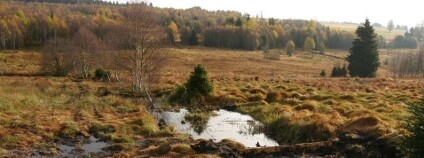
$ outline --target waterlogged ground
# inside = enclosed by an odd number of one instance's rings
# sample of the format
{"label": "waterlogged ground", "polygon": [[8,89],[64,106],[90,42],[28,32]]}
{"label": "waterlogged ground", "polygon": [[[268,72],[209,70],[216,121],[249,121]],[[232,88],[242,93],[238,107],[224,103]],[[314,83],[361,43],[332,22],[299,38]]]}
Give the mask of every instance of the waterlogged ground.
{"label": "waterlogged ground", "polygon": [[195,139],[211,139],[218,142],[224,139],[229,139],[240,143],[247,147],[256,147],[257,145],[264,146],[276,146],[279,144],[277,142],[269,138],[261,131],[263,128],[261,123],[253,119],[252,117],[235,112],[233,112],[221,109],[217,111],[212,111],[216,114],[209,118],[206,125],[202,125],[205,127],[199,127],[200,125],[196,125],[192,124],[184,118],[188,112],[186,109],[182,109],[176,112],[167,111],[161,112],[157,112],[152,115],[156,116],[159,119],[163,119],[168,126],[174,126],[177,132],[189,134]]}
{"label": "waterlogged ground", "polygon": [[83,144],[77,147],[74,145],[68,145],[62,144],[58,145],[59,149],[58,157],[68,157],[85,156],[83,155],[88,156],[92,154],[94,155],[98,154],[103,151],[102,149],[106,147],[108,144],[107,142],[101,141],[93,136],[90,136],[88,142],[86,142]]}

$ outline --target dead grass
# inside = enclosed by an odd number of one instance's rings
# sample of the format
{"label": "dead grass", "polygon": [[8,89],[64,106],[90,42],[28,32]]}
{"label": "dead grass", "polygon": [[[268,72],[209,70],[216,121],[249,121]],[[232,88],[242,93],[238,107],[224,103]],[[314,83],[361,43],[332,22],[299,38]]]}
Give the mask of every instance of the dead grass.
{"label": "dead grass", "polygon": [[[267,127],[270,136],[282,143],[294,143],[314,141],[328,139],[336,136],[341,132],[355,132],[377,137],[391,133],[395,133],[402,130],[402,122],[409,118],[404,101],[418,101],[422,95],[414,92],[424,90],[423,83],[418,80],[395,80],[373,79],[311,79],[305,78],[279,82],[271,81],[262,81],[262,83],[251,84],[250,89],[266,84],[273,88],[267,89],[267,95],[273,94],[278,90],[280,94],[288,94],[289,97],[279,102],[275,102],[267,106],[256,104],[249,106],[242,106],[237,110],[250,115],[264,123]],[[233,84],[233,86],[239,85],[235,82],[227,82],[225,85]],[[250,94],[249,87],[243,94]],[[288,129],[288,132],[282,132],[281,129]],[[415,90],[410,90],[413,86]],[[372,91],[366,90],[372,88]]]}
{"label": "dead grass", "polygon": [[[80,82],[73,82],[66,78],[14,77],[0,77],[0,140],[1,138],[0,148],[9,149],[42,148],[47,146],[51,146],[50,142],[57,138],[72,139],[80,135],[85,135],[90,133],[103,140],[111,140],[116,143],[133,143],[135,138],[152,135],[159,131],[156,121],[150,113],[146,110],[142,104],[115,95],[101,96],[96,95],[98,87],[105,87],[107,83],[86,81]],[[140,124],[133,124],[134,120],[139,120]]]}
{"label": "dead grass", "polygon": [[[263,59],[261,52],[248,52],[197,47],[180,49],[173,48],[167,49],[170,56],[168,64],[163,70],[162,77],[155,89],[158,93],[165,91],[169,92],[177,84],[185,81],[193,67],[198,64],[204,64],[214,85],[214,93],[210,96],[204,97],[206,101],[220,105],[243,104],[249,106],[241,106],[237,109],[243,113],[248,114],[268,126],[274,126],[270,132],[274,132],[276,139],[285,142],[298,142],[324,140],[333,137],[340,131],[349,130],[355,130],[376,135],[401,130],[401,123],[410,116],[406,111],[405,101],[416,101],[422,96],[419,92],[424,90],[424,82],[418,79],[402,79],[316,78],[323,68],[328,73],[334,64],[344,62],[337,58],[304,52],[300,52],[292,57],[281,55],[280,61],[276,61]],[[5,143],[0,143],[0,154],[2,149],[23,148],[41,146],[57,137],[62,135],[71,136],[81,133],[89,133],[90,126],[97,124],[104,126],[113,126],[117,131],[104,135],[117,142],[128,143],[142,139],[146,139],[150,135],[158,136],[162,132],[166,136],[172,136],[172,132],[167,132],[158,128],[153,117],[141,104],[130,99],[112,95],[116,92],[123,90],[127,86],[116,83],[112,84],[88,81],[75,82],[68,78],[36,77],[0,77],[0,137]],[[36,63],[37,53],[14,53],[0,53],[8,61],[0,64],[0,70],[14,71],[28,73],[35,72],[38,68]],[[342,57],[346,56],[346,51],[328,50],[328,54]],[[105,96],[98,95],[98,90],[105,87],[113,93]],[[24,57],[22,61],[13,62],[8,60],[10,55]],[[383,67],[378,72],[379,77],[388,76],[387,68]],[[171,155],[182,156],[177,150],[173,151],[171,146]],[[126,152],[136,155],[141,153],[135,149]],[[282,135],[282,129],[290,129]],[[26,64],[19,68],[20,63]],[[300,135],[293,135],[296,131]]]}
{"label": "dead grass", "polygon": [[33,52],[15,51],[8,51],[6,52],[0,52],[0,74],[3,73],[14,73],[29,74],[38,73],[40,69],[39,61],[41,56],[40,53]]}

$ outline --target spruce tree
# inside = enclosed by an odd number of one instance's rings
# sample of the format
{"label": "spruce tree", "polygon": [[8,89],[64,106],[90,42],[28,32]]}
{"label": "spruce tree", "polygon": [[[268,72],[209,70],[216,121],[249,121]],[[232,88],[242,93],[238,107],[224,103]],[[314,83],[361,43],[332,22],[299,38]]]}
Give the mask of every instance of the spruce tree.
{"label": "spruce tree", "polygon": [[189,45],[198,45],[199,43],[197,35],[197,32],[193,29],[191,33],[191,36],[189,38]]}
{"label": "spruce tree", "polygon": [[404,136],[401,148],[405,154],[409,157],[414,158],[420,158],[424,157],[424,103],[424,98],[422,98],[420,102],[411,104],[409,105],[408,109],[412,116],[410,119],[408,119],[405,127],[410,133]]}
{"label": "spruce tree", "polygon": [[210,94],[213,90],[213,86],[209,79],[206,69],[201,65],[197,65],[191,73],[189,78],[187,82],[185,84],[177,86],[177,87],[174,93],[170,96],[169,101],[172,102],[181,104],[185,105],[189,105],[195,102],[203,96],[206,96]]}
{"label": "spruce tree", "polygon": [[213,89],[211,82],[209,80],[206,69],[201,65],[199,65],[195,67],[193,72],[192,72],[188,81],[186,84],[186,90],[187,94],[190,99],[196,99],[201,96],[205,96],[211,93]]}
{"label": "spruce tree", "polygon": [[326,74],[325,70],[322,70],[320,74],[321,77],[325,77],[326,75]]}
{"label": "spruce tree", "polygon": [[377,35],[375,34],[374,29],[370,24],[369,20],[367,18],[363,26],[358,27],[356,31],[357,37],[353,42],[353,45],[349,52],[347,59],[349,63],[348,68],[350,76],[355,77],[375,77],[378,68],[380,64],[379,62],[379,58],[376,39]]}
{"label": "spruce tree", "polygon": [[243,23],[241,18],[239,17],[235,23],[235,25],[240,27],[243,26]]}

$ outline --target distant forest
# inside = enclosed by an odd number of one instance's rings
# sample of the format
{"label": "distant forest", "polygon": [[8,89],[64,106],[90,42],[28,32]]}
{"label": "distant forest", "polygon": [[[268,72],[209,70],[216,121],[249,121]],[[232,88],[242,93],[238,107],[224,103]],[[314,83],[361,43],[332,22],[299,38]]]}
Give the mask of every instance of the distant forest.
{"label": "distant forest", "polygon": [[[296,48],[303,48],[305,41],[308,37],[313,39],[316,46],[314,50],[321,50],[325,48],[340,49],[349,49],[352,45],[352,41],[355,37],[354,33],[336,29],[332,29],[315,21],[289,19],[283,20],[271,18],[267,19],[260,17],[233,11],[209,11],[196,7],[188,9],[158,8],[150,4],[142,3],[145,9],[150,10],[168,35],[167,42],[171,44],[203,45],[209,47],[215,47],[248,50],[283,48],[289,40],[293,41]],[[101,40],[105,40],[107,34],[123,24],[128,4],[119,4],[115,2],[108,2],[97,0],[26,0],[13,2],[0,2],[0,45],[0,49],[14,49],[42,45],[49,39],[53,37],[70,38],[82,27],[86,28],[92,32]],[[381,35],[377,39],[380,48],[416,48],[419,41],[423,39],[424,26],[413,28],[403,36],[396,37],[394,41],[388,42]]]}

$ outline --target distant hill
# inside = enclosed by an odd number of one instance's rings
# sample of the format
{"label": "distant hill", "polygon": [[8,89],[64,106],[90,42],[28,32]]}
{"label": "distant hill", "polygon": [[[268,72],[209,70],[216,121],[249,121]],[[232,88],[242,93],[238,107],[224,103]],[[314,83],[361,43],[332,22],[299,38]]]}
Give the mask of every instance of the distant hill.
{"label": "distant hill", "polygon": [[[323,25],[328,26],[332,29],[338,29],[351,32],[354,32],[356,29],[360,24],[349,23],[345,23],[327,22],[319,22]],[[403,34],[407,31],[405,30],[395,29],[390,32],[385,28],[383,27],[374,27],[375,30],[377,34],[382,36],[387,40],[392,40],[398,35],[405,35]]]}

